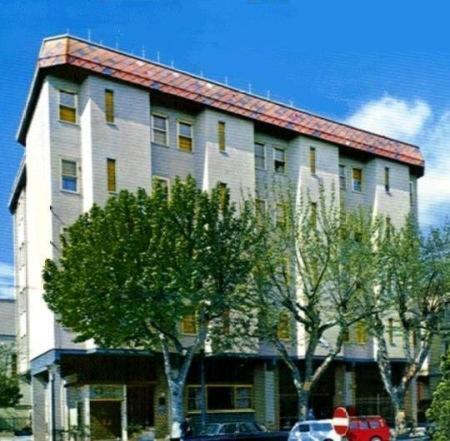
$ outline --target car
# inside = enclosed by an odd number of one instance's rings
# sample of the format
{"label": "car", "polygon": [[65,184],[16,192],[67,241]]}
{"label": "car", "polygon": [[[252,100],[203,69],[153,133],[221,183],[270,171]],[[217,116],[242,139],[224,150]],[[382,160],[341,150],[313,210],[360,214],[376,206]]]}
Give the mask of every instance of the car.
{"label": "car", "polygon": [[235,441],[251,441],[255,440],[274,441],[287,441],[288,437],[288,431],[269,431],[263,426],[255,422],[248,421],[244,422],[239,422],[215,423],[208,424],[203,432],[199,435],[197,435],[186,437],[186,440],[193,441],[226,441],[230,440]]}
{"label": "car", "polygon": [[295,424],[289,435],[289,441],[343,441],[347,439],[337,434],[333,428],[332,421],[330,418],[325,420],[314,420],[302,421]]}
{"label": "car", "polygon": [[356,417],[350,417],[350,422],[347,437],[349,441],[390,441],[390,430],[385,420],[380,416],[358,416]]}

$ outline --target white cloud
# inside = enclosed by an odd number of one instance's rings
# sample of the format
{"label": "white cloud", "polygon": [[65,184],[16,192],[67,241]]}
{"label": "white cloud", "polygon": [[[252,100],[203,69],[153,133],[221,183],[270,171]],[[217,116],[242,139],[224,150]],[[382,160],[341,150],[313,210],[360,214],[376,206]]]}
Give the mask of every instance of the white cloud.
{"label": "white cloud", "polygon": [[13,289],[14,281],[14,269],[12,265],[8,263],[4,262],[0,262],[0,298],[10,297],[14,297],[14,287]]}
{"label": "white cloud", "polygon": [[410,140],[418,134],[431,115],[431,110],[428,104],[421,100],[417,100],[410,103],[387,95],[379,99],[371,101],[365,104],[355,113],[346,120],[348,124],[390,137]]}
{"label": "white cloud", "polygon": [[424,100],[417,100],[410,102],[386,95],[377,100],[370,101],[361,107],[346,120],[347,123],[373,132],[419,145],[425,158],[425,176],[419,180],[419,212],[420,222],[423,227],[439,224],[450,217],[450,110],[443,111],[439,116],[434,116],[431,107]]}

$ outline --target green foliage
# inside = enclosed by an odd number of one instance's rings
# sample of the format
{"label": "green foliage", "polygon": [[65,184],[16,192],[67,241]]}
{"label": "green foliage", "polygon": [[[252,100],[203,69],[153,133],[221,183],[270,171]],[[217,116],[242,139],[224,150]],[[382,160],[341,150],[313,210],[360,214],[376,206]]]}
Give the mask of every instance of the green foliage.
{"label": "green foliage", "polygon": [[18,404],[21,398],[19,378],[14,371],[13,360],[15,355],[13,351],[10,347],[0,343],[0,408],[13,407]]}
{"label": "green foliage", "polygon": [[254,260],[252,249],[257,240],[251,209],[247,202],[238,209],[229,199],[228,193],[216,188],[209,194],[198,189],[194,179],[189,177],[185,182],[175,181],[169,199],[163,187],[156,184],[151,196],[141,189],[135,194],[125,191],[108,200],[105,207],[94,206],[71,226],[67,228],[59,261],[47,261],[44,270],[45,298],[51,309],[57,313],[62,324],[76,332],[80,341],[91,338],[104,347],[140,347],[159,351],[162,338],[169,342],[171,348],[182,354],[186,353],[181,341],[180,321],[187,315],[196,313],[199,330],[204,329],[231,309],[245,312],[248,302],[243,288],[247,282]]}
{"label": "green foliage", "polygon": [[427,412],[427,416],[435,425],[433,433],[433,441],[448,441],[450,432],[450,350],[442,363],[442,378],[433,395],[433,398],[431,406]]}

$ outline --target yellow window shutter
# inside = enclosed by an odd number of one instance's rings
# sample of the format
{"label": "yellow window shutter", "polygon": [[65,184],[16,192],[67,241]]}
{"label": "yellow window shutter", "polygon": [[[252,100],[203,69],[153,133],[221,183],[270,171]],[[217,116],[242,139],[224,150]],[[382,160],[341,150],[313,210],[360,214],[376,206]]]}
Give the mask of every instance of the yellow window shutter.
{"label": "yellow window shutter", "polygon": [[112,90],[105,90],[105,117],[107,122],[110,123],[114,123],[114,94]]}
{"label": "yellow window shutter", "polygon": [[113,159],[109,159],[108,157],[107,162],[107,182],[108,192],[115,192],[116,190],[116,161]]}
{"label": "yellow window shutter", "polygon": [[226,146],[225,129],[225,122],[219,121],[218,124],[218,132],[219,150],[221,151],[225,151]]}

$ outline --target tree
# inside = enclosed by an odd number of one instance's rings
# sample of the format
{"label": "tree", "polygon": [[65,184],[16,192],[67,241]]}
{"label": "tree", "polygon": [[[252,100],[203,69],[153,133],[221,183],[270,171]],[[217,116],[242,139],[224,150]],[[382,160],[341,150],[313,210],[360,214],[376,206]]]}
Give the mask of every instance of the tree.
{"label": "tree", "polygon": [[19,378],[14,369],[13,362],[15,354],[11,347],[5,344],[0,344],[0,408],[13,407],[18,404],[22,396],[20,392]]}
{"label": "tree", "polygon": [[[371,316],[370,328],[377,348],[376,359],[384,386],[394,406],[395,414],[396,433],[402,433],[405,429],[405,395],[411,383],[417,376],[429,353],[433,337],[443,332],[444,313],[450,302],[450,227],[434,228],[426,238],[421,234],[414,219],[409,218],[401,228],[393,228],[388,218],[385,223],[384,233],[378,236],[376,245],[381,256],[377,282],[372,296],[366,298],[368,307],[374,308],[377,312]],[[389,318],[395,325],[395,333],[400,339],[405,360],[399,381],[395,382],[389,355],[387,336],[392,339],[393,330],[389,328]]]}
{"label": "tree", "polygon": [[[177,179],[171,189],[170,198],[162,186],[155,183],[155,188],[151,196],[141,189],[135,194],[125,191],[108,200],[104,208],[95,205],[67,229],[59,262],[48,260],[44,268],[45,299],[62,324],[77,333],[78,342],[93,338],[97,344],[107,347],[124,347],[145,349],[162,353],[170,400],[170,425],[172,438],[180,438],[180,425],[184,419],[183,391],[188,371],[196,353],[204,347],[207,338],[211,337],[230,310],[242,326],[252,318],[245,289],[253,264],[254,256],[253,249],[258,240],[250,204],[244,201],[239,208],[230,201],[228,191],[218,187],[209,194],[198,189],[195,180],[189,177],[184,183]],[[189,317],[196,330],[196,337],[184,338],[180,328],[180,322]]]}
{"label": "tree", "polygon": [[[290,194],[276,193],[277,218],[269,213],[261,214],[259,223],[265,232],[265,240],[260,248],[260,262],[257,268],[255,280],[261,337],[274,345],[291,373],[298,400],[298,418],[306,419],[311,391],[341,350],[351,326],[366,317],[371,311],[362,307],[364,294],[372,289],[376,256],[371,240],[378,227],[378,222],[372,223],[364,212],[347,213],[339,208],[334,196],[326,198],[322,188],[318,204],[312,203],[309,197],[304,196],[298,201]],[[295,361],[293,347],[296,342],[292,328],[297,329],[305,343],[304,356],[305,368],[303,373]]]}
{"label": "tree", "polygon": [[435,429],[433,435],[433,441],[447,441],[450,431],[450,350],[442,362],[442,378],[433,394],[433,397],[431,406],[427,412],[427,417],[435,423]]}

